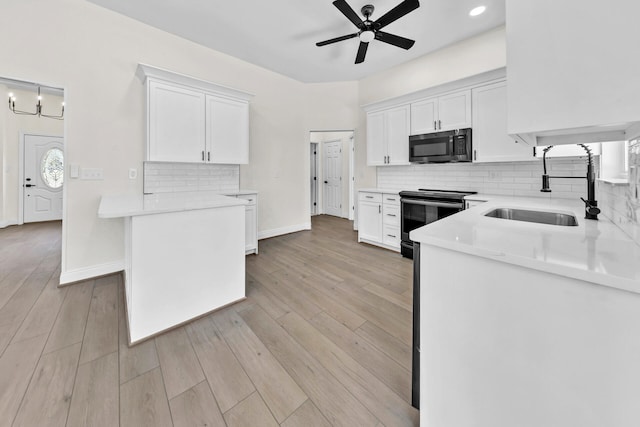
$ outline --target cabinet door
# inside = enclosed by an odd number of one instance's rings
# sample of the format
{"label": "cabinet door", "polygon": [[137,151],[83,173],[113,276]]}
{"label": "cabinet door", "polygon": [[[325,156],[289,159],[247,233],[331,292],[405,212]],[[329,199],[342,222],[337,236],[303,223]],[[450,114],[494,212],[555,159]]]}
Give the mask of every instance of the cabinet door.
{"label": "cabinet door", "polygon": [[247,164],[249,149],[249,106],[247,102],[206,95],[206,121],[207,161],[220,164]]}
{"label": "cabinet door", "polygon": [[365,239],[369,241],[378,242],[378,243],[382,242],[382,220],[381,203],[375,202],[366,202],[362,201],[359,203],[358,218],[358,234],[359,240]]}
{"label": "cabinet door", "polygon": [[438,102],[436,97],[411,104],[410,133],[412,135],[416,135],[434,132],[438,131],[437,130]]}
{"label": "cabinet door", "polygon": [[247,205],[245,215],[245,249],[246,253],[253,252],[257,253],[257,212],[256,205]]}
{"label": "cabinet door", "polygon": [[443,131],[457,129],[468,128],[472,126],[471,109],[471,90],[458,92],[442,96],[438,98],[438,130]]}
{"label": "cabinet door", "polygon": [[474,162],[489,162],[522,161],[533,160],[533,148],[523,143],[518,143],[507,134],[507,101],[506,82],[505,81],[472,89],[473,121],[472,142],[474,150]]}
{"label": "cabinet door", "polygon": [[387,144],[387,164],[396,165],[405,165],[409,164],[409,144],[408,140],[410,123],[410,108],[408,105],[389,110],[385,112],[386,118],[385,125]]}
{"label": "cabinet door", "polygon": [[203,93],[178,86],[150,80],[148,87],[148,135],[146,159],[150,161],[191,162],[202,162],[202,154],[205,147],[205,119],[204,108],[205,98]]}
{"label": "cabinet door", "polygon": [[384,111],[367,113],[367,164],[372,166],[385,164],[385,160],[387,153],[385,135],[385,116]]}

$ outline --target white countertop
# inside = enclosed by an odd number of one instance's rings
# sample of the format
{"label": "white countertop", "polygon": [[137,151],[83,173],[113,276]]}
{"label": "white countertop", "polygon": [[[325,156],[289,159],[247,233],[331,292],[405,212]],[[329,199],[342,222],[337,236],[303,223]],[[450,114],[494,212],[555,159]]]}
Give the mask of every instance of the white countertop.
{"label": "white countertop", "polygon": [[[418,242],[487,258],[633,292],[640,293],[640,247],[620,229],[600,213],[598,221],[584,219],[584,207],[583,202],[561,199],[511,198],[495,197],[484,203],[410,232],[410,239]],[[554,211],[574,214],[578,220],[578,226],[558,226],[510,220],[483,216],[488,212],[501,207]]]}
{"label": "white countertop", "polygon": [[[98,211],[98,218],[114,218],[184,211],[242,205],[247,205],[247,201],[240,198],[226,196],[218,193],[208,192],[182,192],[180,193],[163,193],[143,195],[128,195],[106,196],[102,197]],[[235,192],[230,194],[254,194],[257,192]]]}
{"label": "white countertop", "polygon": [[237,190],[239,191],[225,192],[221,194],[229,196],[241,195],[245,195],[258,194],[258,191],[254,190]]}
{"label": "white countertop", "polygon": [[394,194],[399,194],[400,191],[404,191],[407,189],[401,190],[394,189],[374,188],[360,188],[356,191],[367,192],[381,193]]}

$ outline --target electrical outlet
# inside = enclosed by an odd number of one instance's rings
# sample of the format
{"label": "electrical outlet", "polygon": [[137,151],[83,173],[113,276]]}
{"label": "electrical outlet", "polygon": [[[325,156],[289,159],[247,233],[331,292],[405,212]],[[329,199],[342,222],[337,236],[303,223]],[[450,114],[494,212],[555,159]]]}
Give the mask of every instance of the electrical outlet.
{"label": "electrical outlet", "polygon": [[502,178],[502,173],[499,171],[489,171],[489,181],[500,181]]}
{"label": "electrical outlet", "polygon": [[81,171],[80,175],[81,179],[86,180],[103,180],[103,169],[99,168],[82,168]]}
{"label": "electrical outlet", "polygon": [[130,168],[128,173],[129,179],[133,180],[137,178],[137,169],[135,168]]}

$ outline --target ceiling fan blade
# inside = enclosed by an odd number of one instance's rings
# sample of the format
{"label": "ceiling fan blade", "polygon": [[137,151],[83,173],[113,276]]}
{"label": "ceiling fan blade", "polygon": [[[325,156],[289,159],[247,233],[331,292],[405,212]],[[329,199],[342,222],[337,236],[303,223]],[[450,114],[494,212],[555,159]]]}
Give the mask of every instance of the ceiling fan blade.
{"label": "ceiling fan blade", "polygon": [[323,41],[316,43],[316,46],[323,46],[334,43],[353,38],[357,37],[359,33],[355,33],[353,34],[347,35]]}
{"label": "ceiling fan blade", "polygon": [[420,5],[418,0],[404,0],[404,1],[392,9],[384,15],[374,22],[374,29],[380,29],[386,26],[407,14],[418,8]]}
{"label": "ceiling fan blade", "polygon": [[355,63],[356,64],[364,62],[367,50],[369,43],[361,42],[360,43],[356,58]]}
{"label": "ceiling fan blade", "polygon": [[345,0],[334,0],[333,5],[341,11],[345,17],[351,21],[354,25],[360,29],[364,28],[364,24],[362,20],[356,13],[347,3]]}
{"label": "ceiling fan blade", "polygon": [[415,41],[410,39],[399,36],[381,31],[377,31],[375,34],[375,39],[404,49],[410,49],[414,45]]}

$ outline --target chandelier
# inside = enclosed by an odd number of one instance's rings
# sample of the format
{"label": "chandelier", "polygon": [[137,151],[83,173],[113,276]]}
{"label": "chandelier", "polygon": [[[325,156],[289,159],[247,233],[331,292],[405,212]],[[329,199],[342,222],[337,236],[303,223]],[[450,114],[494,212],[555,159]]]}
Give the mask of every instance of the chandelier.
{"label": "chandelier", "polygon": [[40,93],[40,86],[38,86],[37,91],[37,102],[35,108],[35,112],[24,111],[16,109],[15,104],[16,98],[13,93],[9,93],[9,98],[8,100],[9,108],[14,114],[21,115],[27,115],[41,117],[49,118],[59,120],[64,120],[64,102],[62,102],[61,111],[60,115],[50,115],[42,113],[42,97]]}

